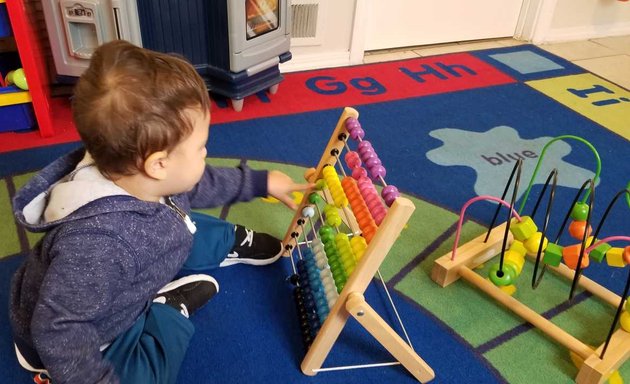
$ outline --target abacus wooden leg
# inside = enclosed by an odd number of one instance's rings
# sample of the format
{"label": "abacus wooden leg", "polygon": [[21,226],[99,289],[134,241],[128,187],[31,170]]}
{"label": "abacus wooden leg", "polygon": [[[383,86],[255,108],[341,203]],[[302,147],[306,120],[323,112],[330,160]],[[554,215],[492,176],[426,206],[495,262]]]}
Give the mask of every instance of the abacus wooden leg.
{"label": "abacus wooden leg", "polygon": [[603,360],[599,357],[602,351],[603,345],[598,348],[595,353],[587,358],[580,369],[576,378],[576,383],[581,384],[597,384],[604,383],[612,373],[622,365],[630,356],[630,334],[622,329],[617,329],[612,337]]}
{"label": "abacus wooden leg", "polygon": [[417,380],[424,383],[433,379],[435,375],[431,367],[422,360],[416,353],[372,308],[365,300],[362,294],[355,292],[349,294],[345,307],[348,312],[398,360]]}

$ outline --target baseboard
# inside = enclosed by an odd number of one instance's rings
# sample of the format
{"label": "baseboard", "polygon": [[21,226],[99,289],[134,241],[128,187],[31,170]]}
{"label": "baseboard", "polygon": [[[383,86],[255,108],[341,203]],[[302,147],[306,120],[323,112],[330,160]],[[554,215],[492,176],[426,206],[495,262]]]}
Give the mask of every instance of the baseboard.
{"label": "baseboard", "polygon": [[543,39],[543,43],[550,43],[566,41],[585,40],[596,38],[625,35],[630,35],[630,23],[618,23],[614,24],[604,25],[600,26],[594,25],[580,27],[562,28],[550,29]]}
{"label": "baseboard", "polygon": [[336,67],[352,65],[361,63],[354,63],[351,61],[349,52],[341,52],[337,53],[315,54],[294,54],[291,60],[280,65],[280,70],[284,73],[289,72]]}

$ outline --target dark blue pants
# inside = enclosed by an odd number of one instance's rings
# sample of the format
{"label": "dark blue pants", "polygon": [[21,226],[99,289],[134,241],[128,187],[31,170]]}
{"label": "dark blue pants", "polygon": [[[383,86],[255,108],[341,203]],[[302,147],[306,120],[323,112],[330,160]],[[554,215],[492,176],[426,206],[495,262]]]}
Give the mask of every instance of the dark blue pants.
{"label": "dark blue pants", "polygon": [[[177,310],[165,304],[153,303],[131,328],[114,340],[104,352],[104,356],[114,365],[122,384],[147,383],[163,384],[176,382],[179,370],[194,331],[193,323]],[[193,213],[192,218],[197,227],[191,253],[182,270],[183,274],[199,273],[219,266],[234,245],[234,225],[207,215]]]}

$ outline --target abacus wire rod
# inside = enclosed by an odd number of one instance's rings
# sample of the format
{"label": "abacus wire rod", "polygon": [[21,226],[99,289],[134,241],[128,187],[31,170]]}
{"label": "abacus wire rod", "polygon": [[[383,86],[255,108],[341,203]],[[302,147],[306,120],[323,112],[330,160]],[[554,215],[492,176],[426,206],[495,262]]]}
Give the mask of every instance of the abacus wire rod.
{"label": "abacus wire rod", "polygon": [[[509,208],[509,204],[503,200],[493,196],[487,195],[482,195],[470,199],[463,205],[460,211],[459,220],[457,225],[455,238],[452,253],[451,260],[455,259],[457,247],[459,242],[462,227],[466,209],[473,203],[477,201],[484,200],[488,200],[497,202]],[[512,208],[512,214],[519,222],[522,220],[518,213]]]}
{"label": "abacus wire rod", "polygon": [[[601,160],[599,155],[597,151],[591,143],[580,137],[572,135],[563,135],[555,138],[548,142],[543,148],[527,188],[520,205],[518,212],[521,213],[526,202],[536,177],[538,171],[542,162],[544,156],[549,146],[555,142],[562,139],[573,139],[581,142],[585,144],[592,151],[595,156],[597,165],[594,180],[598,181],[601,170]],[[588,195],[584,197],[583,202],[585,202],[588,197]],[[628,201],[630,207],[630,197]]]}
{"label": "abacus wire rod", "polygon": [[388,298],[396,317],[399,323],[404,334],[408,344],[413,351],[414,349],[410,339],[396,306],[392,298],[385,282],[379,268],[377,271],[379,278]]}
{"label": "abacus wire rod", "polygon": [[580,252],[577,262],[575,273],[570,292],[569,296],[569,300],[572,299],[580,277],[582,269],[581,263],[585,255],[586,243],[588,236],[588,229],[590,225],[591,221],[593,207],[594,201],[594,189],[595,183],[593,178],[588,181],[590,182],[589,207],[586,222],[586,229],[583,234],[581,243]]}
{"label": "abacus wire rod", "polygon": [[378,363],[356,365],[342,366],[313,369],[312,371],[316,373],[324,372],[355,369],[364,368],[382,367],[389,366],[401,365],[400,361],[394,361],[396,362]]}
{"label": "abacus wire rod", "polygon": [[[504,200],[506,196],[513,179],[517,171],[520,173],[521,169],[518,162],[516,162],[513,168],[507,183],[506,184],[503,192],[501,196],[501,200]],[[484,244],[487,241],[494,226],[497,218],[500,211],[501,205],[498,205],[496,209],[484,240]]]}
{"label": "abacus wire rod", "polygon": [[547,264],[544,264],[540,275],[537,279],[537,274],[542,252],[543,245],[547,229],[555,194],[557,183],[557,176],[558,172],[555,167],[547,178],[543,191],[540,196],[532,214],[533,217],[543,195],[553,176],[553,181],[549,195],[547,207],[543,224],[542,234],[537,253],[532,276],[532,289],[536,289],[542,280],[543,277],[546,270]]}

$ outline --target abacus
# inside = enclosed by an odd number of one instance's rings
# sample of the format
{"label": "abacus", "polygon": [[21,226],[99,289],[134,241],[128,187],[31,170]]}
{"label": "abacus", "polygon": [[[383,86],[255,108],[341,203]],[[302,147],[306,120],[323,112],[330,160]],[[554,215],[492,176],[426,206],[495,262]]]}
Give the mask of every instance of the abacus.
{"label": "abacus", "polygon": [[[417,354],[374,310],[365,300],[363,294],[415,208],[410,200],[400,196],[398,190],[384,181],[386,171],[369,141],[363,140],[365,134],[358,120],[358,111],[348,107],[344,110],[316,168],[309,169],[304,177],[315,186],[306,191],[305,197],[298,208],[283,240],[284,256],[290,258],[293,270],[290,280],[295,286],[293,291],[298,309],[303,340],[307,351],[301,365],[304,374],[312,376],[323,371],[360,367],[361,366],[322,368],[323,363],[351,315],[395,357],[398,362],[368,365],[372,366],[402,364],[419,382],[426,382],[434,378],[434,372]],[[344,149],[348,150],[344,158],[347,166],[352,170],[352,176],[347,176],[339,157]],[[357,142],[357,151],[349,150],[348,137]],[[383,187],[380,197],[373,181],[379,181]],[[335,166],[339,166],[344,178],[340,181]],[[339,230],[347,228],[352,231],[349,235]]]}
{"label": "abacus", "polygon": [[[470,199],[462,207],[452,251],[437,259],[431,273],[432,279],[442,287],[446,287],[461,277],[474,287],[479,289],[571,351],[573,360],[581,363],[575,381],[582,384],[604,383],[630,355],[630,307],[623,311],[630,286],[630,273],[623,294],[619,296],[580,273],[589,265],[589,258],[601,263],[604,258],[610,267],[624,267],[630,263],[630,246],[625,248],[613,247],[607,243],[617,241],[630,241],[630,236],[610,236],[600,240],[596,239],[614,203],[624,194],[630,208],[630,184],[613,198],[592,237],[591,224],[595,182],[599,176],[601,165],[597,151],[585,140],[575,136],[566,135],[555,138],[544,147],[518,212],[514,209],[522,162],[517,161],[501,198],[484,195]],[[563,278],[572,279],[569,300],[573,297],[577,285],[617,309],[606,341],[597,348],[590,347],[512,296],[516,290],[514,283],[522,271],[527,255],[535,262],[531,284],[533,290],[537,288],[547,267]],[[546,236],[557,180],[557,169],[550,173],[530,216],[518,215],[524,206],[547,147],[560,139],[575,139],[588,145],[597,159],[597,170],[593,179],[587,180],[576,194],[554,241],[548,240]],[[466,209],[473,203],[482,200],[493,201],[499,203],[488,232],[458,247],[461,227]],[[533,218],[550,184],[551,186],[542,231],[538,230]],[[580,243],[562,247],[557,244],[569,218],[573,219],[568,228],[569,234]],[[499,262],[491,265],[487,280],[472,270],[500,254]],[[493,228],[501,205],[508,208],[508,218],[506,222]],[[503,200],[516,174],[511,202]],[[615,329],[619,320],[622,328]],[[586,191],[582,201],[577,200]],[[541,259],[543,264],[539,274]]]}

